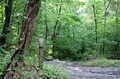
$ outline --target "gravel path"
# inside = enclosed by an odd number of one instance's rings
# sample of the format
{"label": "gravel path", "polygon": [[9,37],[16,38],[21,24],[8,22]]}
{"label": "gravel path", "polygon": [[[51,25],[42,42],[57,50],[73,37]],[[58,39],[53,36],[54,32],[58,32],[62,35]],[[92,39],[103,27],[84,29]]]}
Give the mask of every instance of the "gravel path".
{"label": "gravel path", "polygon": [[68,62],[56,60],[52,60],[54,61],[44,62],[47,64],[51,64],[55,66],[59,66],[64,68],[69,74],[70,75],[70,79],[120,79],[120,66],[119,68],[117,67],[84,67],[80,66],[80,62],[76,61],[72,62]]}

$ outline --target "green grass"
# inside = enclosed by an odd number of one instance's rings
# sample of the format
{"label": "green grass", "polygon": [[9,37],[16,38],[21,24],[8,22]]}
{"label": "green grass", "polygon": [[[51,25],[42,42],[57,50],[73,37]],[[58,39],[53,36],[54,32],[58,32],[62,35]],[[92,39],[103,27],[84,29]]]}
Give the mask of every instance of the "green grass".
{"label": "green grass", "polygon": [[70,79],[67,77],[69,77],[67,72],[66,71],[65,72],[63,68],[57,66],[49,65],[45,65],[44,64],[43,69],[41,72],[42,76],[42,79]]}
{"label": "green grass", "polygon": [[[69,79],[69,77],[66,71],[64,71],[64,69],[60,67],[56,66],[55,67],[52,65],[44,65],[42,70],[39,69],[39,72],[38,69],[38,68],[34,66],[30,67],[30,66],[25,67],[27,68],[23,68],[22,72],[21,70],[21,75],[17,74],[19,75],[15,75],[13,79],[22,79],[20,78],[25,79],[30,79],[28,78],[33,79]],[[28,70],[30,71],[27,71]]]}
{"label": "green grass", "polygon": [[95,67],[120,67],[120,60],[113,60],[102,58],[100,59],[98,59],[85,62],[82,63],[82,66]]}
{"label": "green grass", "polygon": [[[64,70],[62,67],[50,65],[44,65],[42,70],[40,70],[40,74],[42,75],[41,78],[37,78],[40,79],[70,79],[67,77],[69,77],[68,73],[65,71]],[[34,57],[28,56],[25,58],[25,63],[30,66],[34,66],[32,65],[38,66],[38,56],[36,55],[32,56]]]}

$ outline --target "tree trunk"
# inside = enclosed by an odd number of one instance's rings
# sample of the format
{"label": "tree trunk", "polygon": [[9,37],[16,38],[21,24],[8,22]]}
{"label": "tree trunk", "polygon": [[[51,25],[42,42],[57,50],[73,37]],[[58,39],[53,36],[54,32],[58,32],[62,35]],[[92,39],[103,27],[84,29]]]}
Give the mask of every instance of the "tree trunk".
{"label": "tree trunk", "polygon": [[106,0],[104,0],[104,9],[105,7],[104,12],[104,27],[103,38],[104,40],[103,41],[102,50],[102,54],[104,54],[105,48],[105,43],[104,39],[105,41],[106,35]]}
{"label": "tree trunk", "polygon": [[110,4],[111,0],[109,0],[107,7],[106,4],[107,2],[108,1],[104,0],[104,30],[103,37],[104,41],[103,39],[102,49],[102,53],[100,54],[104,54],[105,50],[105,44],[106,32],[106,23],[108,12],[109,11],[107,11]]}
{"label": "tree trunk", "polygon": [[[29,0],[28,7],[27,6],[26,16],[23,21],[22,30],[21,29],[20,39],[18,44],[18,48],[15,52],[11,58],[11,60],[9,64],[7,66],[3,73],[3,77],[6,79],[10,79],[15,75],[13,74],[17,71],[13,68],[17,68],[18,71],[20,71],[20,70],[23,65],[24,60],[23,57],[28,49],[29,47],[30,41],[32,37],[32,35],[35,25],[36,17],[38,13],[39,8],[41,4],[41,0]],[[12,72],[14,73],[11,73]]]}
{"label": "tree trunk", "polygon": [[45,39],[46,41],[48,38],[48,32],[49,30],[48,29],[47,18],[45,14],[45,22],[46,28]]}
{"label": "tree trunk", "polygon": [[[62,5],[60,5],[58,15],[56,22],[54,27],[52,36],[51,40],[53,41],[53,45],[52,49],[54,53],[55,49],[55,46],[54,46],[57,33],[57,31],[56,33],[58,26],[57,28],[58,25],[61,12],[61,9]],[[59,29],[58,28],[58,30],[59,30]]]}
{"label": "tree trunk", "polygon": [[116,27],[117,33],[116,31],[116,36],[115,41],[116,39],[117,43],[115,46],[115,51],[118,51],[119,49],[119,38],[118,40],[119,36],[119,30],[118,32],[119,26],[119,21],[118,16],[119,4],[119,0],[117,0],[116,6],[117,4],[116,9]]}
{"label": "tree trunk", "polygon": [[97,28],[97,23],[96,10],[94,3],[93,6],[94,17],[95,29],[95,36],[96,38],[95,39],[97,44],[97,38],[98,40],[97,33],[98,35]]}
{"label": "tree trunk", "polygon": [[2,32],[2,36],[0,38],[0,46],[3,46],[5,43],[7,34],[9,33],[9,29],[8,31],[10,24],[11,12],[12,10],[13,0],[9,0],[7,6],[5,6],[5,21],[4,26]]}
{"label": "tree trunk", "polygon": [[73,34],[73,38],[75,38],[75,26],[72,26]]}
{"label": "tree trunk", "polygon": [[[45,21],[45,25],[46,25],[45,40],[47,40],[48,37],[48,31],[50,30],[48,29],[48,24],[47,24],[47,7],[46,7],[46,2],[45,2],[45,15],[44,15],[45,18],[44,20]],[[46,1],[46,0],[45,0]]]}
{"label": "tree trunk", "polygon": [[43,67],[43,43],[44,39],[42,35],[41,34],[39,41],[39,56],[38,54],[39,62],[39,68],[42,69]]}

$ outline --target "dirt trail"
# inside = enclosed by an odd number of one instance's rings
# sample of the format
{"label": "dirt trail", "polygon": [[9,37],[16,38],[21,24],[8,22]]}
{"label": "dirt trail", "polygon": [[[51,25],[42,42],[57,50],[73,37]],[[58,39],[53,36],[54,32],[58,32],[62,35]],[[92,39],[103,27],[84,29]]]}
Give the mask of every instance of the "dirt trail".
{"label": "dirt trail", "polygon": [[72,62],[68,62],[56,60],[52,60],[54,61],[44,62],[47,64],[51,64],[55,66],[59,66],[64,68],[69,74],[70,75],[70,79],[120,79],[120,67],[84,67],[80,66],[80,62],[76,61]]}

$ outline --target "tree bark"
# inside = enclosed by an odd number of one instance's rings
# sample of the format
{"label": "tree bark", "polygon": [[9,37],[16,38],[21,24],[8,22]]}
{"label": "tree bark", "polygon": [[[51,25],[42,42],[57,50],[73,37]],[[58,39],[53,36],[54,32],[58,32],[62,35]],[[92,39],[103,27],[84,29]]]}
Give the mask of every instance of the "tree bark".
{"label": "tree bark", "polygon": [[2,36],[0,38],[0,46],[3,46],[5,43],[7,34],[9,33],[9,29],[8,31],[10,25],[10,21],[11,15],[12,10],[13,0],[9,0],[7,6],[5,6],[5,21],[4,26],[2,32]]}
{"label": "tree bark", "polygon": [[95,39],[97,44],[97,38],[98,40],[97,33],[98,35],[97,28],[97,23],[96,10],[94,3],[93,6],[94,17],[95,29]]}
{"label": "tree bark", "polygon": [[[56,39],[56,36],[58,33],[56,32],[57,31],[57,28],[59,28],[59,27],[57,27],[59,22],[60,14],[61,14],[61,8],[62,8],[62,5],[61,4],[59,8],[58,16],[54,28],[53,28],[53,33],[51,39],[53,41],[53,46],[52,49],[54,53],[54,49],[55,49],[54,43],[55,44],[55,39]],[[58,29],[58,30],[60,30]]]}
{"label": "tree bark", "polygon": [[58,16],[56,21],[55,24],[52,36],[51,40],[52,39],[53,41],[56,35],[56,31],[59,20],[61,11],[61,6],[60,4]]}
{"label": "tree bark", "polygon": [[101,54],[104,54],[105,50],[105,44],[106,32],[106,23],[108,12],[108,8],[110,4],[111,0],[109,0],[107,7],[106,5],[107,1],[105,0],[104,1],[104,17],[103,15],[104,19],[104,27],[103,40],[104,38],[102,46],[102,50]]}
{"label": "tree bark", "polygon": [[119,31],[118,30],[119,28],[119,24],[118,26],[119,22],[118,16],[119,4],[119,0],[117,0],[116,7],[116,32],[117,30],[116,35],[115,41],[116,39],[117,43],[115,46],[115,51],[118,51],[119,49],[119,38],[118,40],[119,36]]}
{"label": "tree bark", "polygon": [[39,56],[38,54],[39,62],[39,68],[42,69],[43,67],[43,43],[44,39],[42,35],[41,34],[39,41]]}
{"label": "tree bark", "polygon": [[48,38],[48,34],[49,28],[48,30],[47,18],[45,14],[45,22],[46,28],[45,39],[46,41]]}
{"label": "tree bark", "polygon": [[[46,27],[45,38],[46,41],[48,37],[48,31],[49,31],[47,19],[47,8],[46,3],[45,1],[45,16],[44,14],[45,19],[44,19]],[[47,0],[45,0],[46,2]]]}
{"label": "tree bark", "polygon": [[[18,72],[20,70],[23,65],[24,60],[23,57],[28,49],[29,47],[30,41],[32,37],[32,35],[35,25],[36,17],[38,13],[39,8],[41,4],[41,0],[29,0],[28,6],[26,12],[26,16],[23,21],[22,30],[21,29],[20,39],[18,43],[18,47],[17,49],[11,58],[11,59],[10,63],[9,63],[4,71],[2,76],[6,79],[10,79],[15,75],[13,74],[17,71],[13,69],[16,68],[17,68]],[[14,73],[11,73],[12,72]]]}

